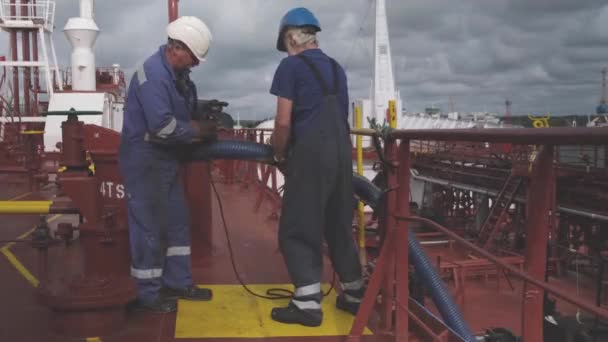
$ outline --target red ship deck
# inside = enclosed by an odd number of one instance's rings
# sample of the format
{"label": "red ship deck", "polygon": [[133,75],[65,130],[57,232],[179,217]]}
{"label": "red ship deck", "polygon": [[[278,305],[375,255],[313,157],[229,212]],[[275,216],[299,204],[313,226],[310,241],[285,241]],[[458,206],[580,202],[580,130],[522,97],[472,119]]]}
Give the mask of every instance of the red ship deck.
{"label": "red ship deck", "polygon": [[[268,219],[272,207],[266,202],[257,214],[253,209],[257,193],[240,185],[227,185],[218,183],[217,187],[222,200],[237,267],[243,280],[248,284],[287,284],[289,280],[277,245],[276,232],[277,221]],[[294,335],[305,335],[298,337],[245,337],[256,333],[241,331],[252,322],[244,324],[237,313],[219,318],[217,308],[207,312],[204,305],[193,311],[186,307],[187,303],[181,303],[177,314],[160,315],[137,313],[129,313],[127,327],[110,336],[92,337],[86,341],[177,341],[188,335],[190,341],[274,340],[281,341],[345,341],[345,336],[308,336],[320,333],[311,329],[309,335],[301,331],[306,328],[292,327]],[[34,284],[38,276],[36,251],[28,244],[8,244],[3,241],[0,259],[0,272],[3,288],[0,298],[3,304],[0,309],[0,341],[81,341],[85,339],[71,339],[54,335],[50,331],[51,312],[36,302]],[[471,279],[466,280],[464,303],[465,316],[474,332],[480,332],[492,327],[505,327],[517,333],[521,333],[522,283],[512,278],[514,290],[510,289],[503,277],[499,291],[497,291],[495,278],[491,277],[488,281]],[[231,265],[231,259],[218,205],[214,197],[213,210],[213,248],[204,250],[194,241],[193,262],[193,276],[197,284],[214,285],[234,285],[238,284]],[[13,240],[26,234],[38,221],[38,216],[3,216],[0,226],[0,240]],[[29,194],[18,184],[3,183],[0,199],[40,199],[51,194]],[[206,333],[205,325],[215,322],[234,322],[234,332],[225,332],[222,337],[197,338],[193,336]],[[53,259],[72,255],[71,260],[78,260],[77,247],[54,246],[50,249],[49,258],[51,265]],[[430,247],[428,251],[432,259],[440,253],[445,260],[462,258],[461,251],[440,247]],[[215,292],[214,304],[221,307],[220,315],[233,305],[238,306],[236,297],[223,298]],[[258,309],[256,326],[262,328],[270,312]],[[576,288],[571,281],[559,280],[560,286],[575,293]],[[177,323],[185,315],[184,310],[201,318],[199,325],[196,317],[190,317],[186,323]],[[583,283],[580,292],[591,300],[593,288],[588,288]],[[381,336],[365,336],[364,341],[382,341]],[[333,276],[328,266],[325,273],[325,282],[330,282]],[[575,312],[575,307],[559,307],[570,312]],[[69,268],[78,269],[78,264],[69,264]],[[209,325],[209,330],[217,331],[217,327]],[[29,270],[33,277],[24,276]],[[279,334],[291,334],[282,330]],[[175,326],[186,327],[186,331]],[[247,301],[253,298],[245,296]],[[272,332],[272,327],[266,328]]]}
{"label": "red ship deck", "polygon": [[[223,203],[231,240],[233,245],[236,264],[243,280],[248,284],[285,284],[290,282],[277,246],[276,231],[276,221],[267,219],[270,209],[263,206],[256,215],[253,209],[256,194],[238,185],[231,186],[216,184]],[[0,341],[80,341],[84,339],[69,339],[64,337],[54,336],[50,333],[50,311],[36,302],[34,286],[23,274],[29,271],[37,279],[37,264],[36,251],[28,244],[3,244],[3,254],[0,258],[0,277],[4,286],[0,298],[3,304],[0,309]],[[218,206],[214,198],[213,225],[213,246],[211,251],[196,250],[195,242],[193,254],[193,276],[197,284],[211,285],[215,284],[234,285],[238,283],[231,266],[229,251]],[[139,313],[129,313],[128,323],[126,327],[112,336],[98,337],[103,341],[173,341],[182,340],[176,337],[176,321],[185,303],[181,302],[177,314],[160,315]],[[0,240],[13,240],[26,233],[38,222],[38,216],[3,216],[0,226]],[[16,199],[40,199],[42,195],[26,193],[19,185],[10,186],[3,184],[0,196],[1,200]],[[49,261],[71,253],[77,259],[76,245],[66,249],[62,245],[50,248]],[[217,293],[214,301],[221,301],[223,306],[233,305],[234,298],[218,298]],[[331,341],[341,341],[343,336],[338,337],[314,337],[314,340]],[[282,341],[308,340],[311,338],[298,338],[276,337]],[[331,269],[325,271],[325,282],[331,282]],[[190,341],[203,340],[207,341],[220,340],[215,338],[196,339],[190,337]],[[238,321],[238,317],[220,317],[229,322],[233,320]],[[188,327],[196,331],[205,331],[202,323],[200,327]],[[367,337],[366,341],[379,341],[374,337]],[[265,314],[269,316],[269,312],[259,312],[260,316]],[[92,337],[88,341],[98,341]],[[22,268],[14,265],[23,264]]]}

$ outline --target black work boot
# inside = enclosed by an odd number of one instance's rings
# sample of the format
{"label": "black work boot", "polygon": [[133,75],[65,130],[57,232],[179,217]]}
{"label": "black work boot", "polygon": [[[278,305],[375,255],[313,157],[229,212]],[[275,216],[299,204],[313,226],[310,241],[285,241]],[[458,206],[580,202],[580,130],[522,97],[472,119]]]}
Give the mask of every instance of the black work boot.
{"label": "black work boot", "polygon": [[140,312],[158,313],[159,314],[175,312],[177,311],[177,301],[174,299],[165,298],[159,295],[155,300],[151,302],[145,301],[138,299],[128,304],[128,309],[133,311]]}
{"label": "black work boot", "polygon": [[364,298],[365,288],[361,288],[357,290],[343,290],[341,294],[336,298],[336,307],[341,310],[351,313],[352,315],[356,315],[358,311],[361,301]]}
{"label": "black work boot", "polygon": [[287,307],[273,308],[271,312],[271,318],[278,322],[289,324],[300,324],[309,327],[317,327],[322,324],[323,314],[321,309],[300,309],[297,305],[292,302],[291,301]]}
{"label": "black work boot", "polygon": [[181,299],[193,301],[208,301],[212,299],[212,290],[204,288],[200,288],[194,285],[192,285],[183,289],[174,289],[166,287],[161,290],[161,294],[164,298],[176,300]]}

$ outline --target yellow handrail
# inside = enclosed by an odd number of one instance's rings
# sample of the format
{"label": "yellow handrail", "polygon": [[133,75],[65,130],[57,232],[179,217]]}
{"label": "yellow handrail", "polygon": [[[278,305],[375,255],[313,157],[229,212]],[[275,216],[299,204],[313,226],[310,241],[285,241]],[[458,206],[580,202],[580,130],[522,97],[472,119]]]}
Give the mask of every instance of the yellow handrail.
{"label": "yellow handrail", "polygon": [[49,214],[50,208],[53,203],[52,201],[0,201],[0,214]]}
{"label": "yellow handrail", "polygon": [[[366,251],[365,228],[364,205],[362,201],[359,201],[358,206],[358,237],[360,256],[362,265],[367,264]],[[357,134],[356,138],[357,160],[357,172],[359,175],[363,175],[363,151],[362,136]],[[362,117],[361,106],[357,105],[355,108],[355,128],[360,129],[362,125]]]}

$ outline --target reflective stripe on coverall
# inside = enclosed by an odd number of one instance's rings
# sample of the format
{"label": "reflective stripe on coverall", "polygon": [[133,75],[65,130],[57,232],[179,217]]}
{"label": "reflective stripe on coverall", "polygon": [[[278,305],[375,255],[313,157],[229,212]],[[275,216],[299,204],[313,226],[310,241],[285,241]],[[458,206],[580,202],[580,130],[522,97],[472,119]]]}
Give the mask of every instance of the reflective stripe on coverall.
{"label": "reflective stripe on coverall", "polygon": [[320,309],[321,294],[320,285],[323,264],[322,253],[323,236],[328,245],[332,263],[342,283],[355,283],[360,284],[361,274],[357,251],[351,233],[353,210],[352,162],[349,130],[340,109],[336,95],[338,87],[337,66],[335,61],[331,59],[335,86],[332,92],[313,63],[306,57],[300,54],[299,56],[308,66],[314,74],[323,90],[323,103],[309,128],[299,136],[290,150],[287,166],[283,204],[279,227],[279,244],[291,278],[296,289],[292,302],[302,309]]}
{"label": "reflective stripe on coverall", "polygon": [[[190,124],[190,116],[196,102],[196,91],[189,79],[190,91],[178,91],[177,84],[184,81],[183,76],[177,78],[165,57],[165,49],[163,45],[157,53],[149,58],[136,72],[131,82],[125,112],[119,159],[121,173],[124,181],[128,210],[128,220],[132,263],[131,274],[137,282],[139,299],[146,302],[152,302],[157,298],[161,287],[182,288],[192,285],[188,213],[182,185],[178,178],[180,155],[184,149],[184,145],[192,140],[193,133]],[[164,144],[154,144],[147,141],[149,136],[162,140]]]}

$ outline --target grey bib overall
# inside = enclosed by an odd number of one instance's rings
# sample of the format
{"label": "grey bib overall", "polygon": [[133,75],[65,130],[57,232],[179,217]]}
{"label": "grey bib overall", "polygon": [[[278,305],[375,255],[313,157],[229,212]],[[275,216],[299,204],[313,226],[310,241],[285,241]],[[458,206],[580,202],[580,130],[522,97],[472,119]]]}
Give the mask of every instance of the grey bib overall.
{"label": "grey bib overall", "polygon": [[351,233],[354,203],[352,180],[352,168],[351,145],[348,125],[341,110],[337,97],[338,83],[337,63],[331,58],[335,88],[331,92],[316,66],[306,56],[298,55],[309,67],[314,74],[323,90],[323,102],[320,110],[313,118],[307,129],[297,138],[291,148],[287,164],[285,188],[279,228],[279,243],[292,281],[297,288],[320,283],[322,276],[323,261],[322,256],[322,243],[324,237],[329,249],[332,264],[342,282],[349,282],[361,279],[361,274],[356,247]]}

